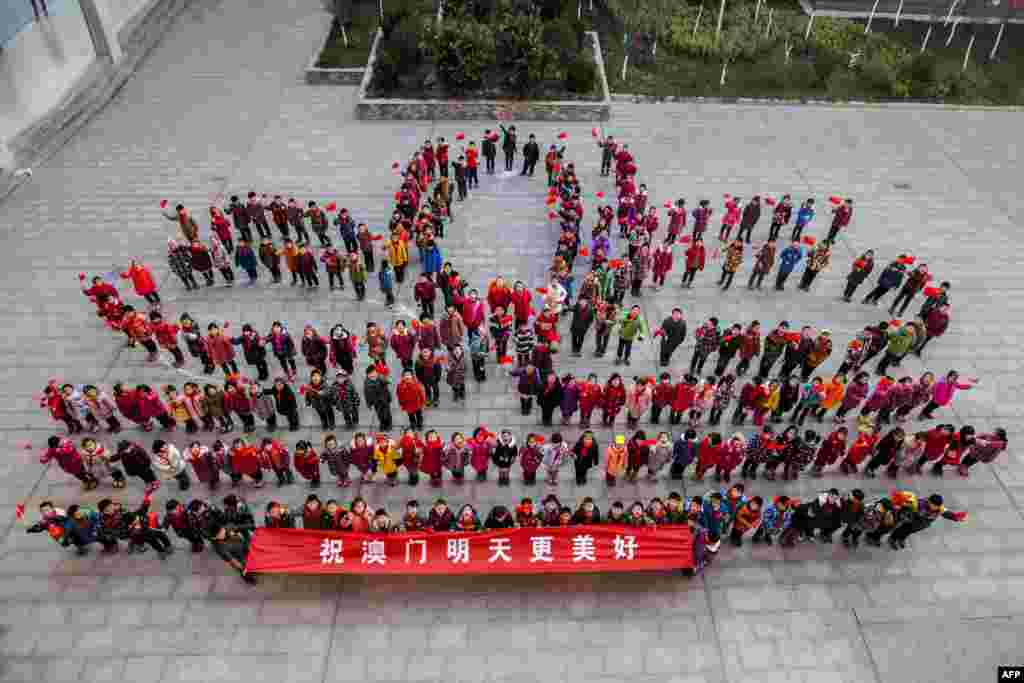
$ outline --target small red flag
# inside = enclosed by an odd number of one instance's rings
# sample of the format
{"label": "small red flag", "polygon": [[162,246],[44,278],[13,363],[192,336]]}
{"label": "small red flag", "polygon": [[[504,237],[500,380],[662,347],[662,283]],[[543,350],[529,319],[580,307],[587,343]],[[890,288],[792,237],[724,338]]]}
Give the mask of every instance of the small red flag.
{"label": "small red flag", "polygon": [[898,259],[898,263],[905,265],[912,265],[915,261],[917,257],[911,256],[905,256]]}
{"label": "small red flag", "polygon": [[592,136],[596,138],[597,137],[599,136],[599,130],[596,126],[595,128],[592,128]]}
{"label": "small red flag", "polygon": [[455,136],[455,139],[460,141],[465,139],[465,134],[461,132],[457,132]]}
{"label": "small red flag", "polygon": [[900,327],[902,324],[902,320],[898,319],[894,319],[889,321],[889,323],[888,323],[890,327]]}
{"label": "small red flag", "polygon": [[547,217],[551,220],[558,218],[558,215],[554,212],[549,212]]}
{"label": "small red flag", "polygon": [[797,343],[801,340],[801,332],[789,332],[784,335],[788,342]]}
{"label": "small red flag", "polygon": [[624,266],[624,261],[621,259],[613,259],[609,261],[610,267],[614,269],[620,268]]}
{"label": "small red flag", "polygon": [[327,203],[325,207],[326,210],[332,212],[336,210],[337,206],[336,202],[331,202]]}
{"label": "small red flag", "polygon": [[579,251],[579,255],[584,257],[589,256],[589,251],[586,247],[582,247]]}
{"label": "small red flag", "polygon": [[535,435],[535,439],[536,443],[541,444],[545,443],[546,438],[542,435]]}
{"label": "small red flag", "polygon": [[803,236],[802,241],[805,244],[812,246],[816,243],[816,237],[809,235]]}
{"label": "small red flag", "polygon": [[78,275],[78,277],[80,281],[84,281],[86,278],[86,277],[85,273],[81,273],[81,271]]}
{"label": "small red flag", "polygon": [[649,447],[655,446],[657,443],[657,439],[649,439],[638,442],[640,446]]}
{"label": "small red flag", "polygon": [[690,235],[686,235],[679,238],[680,243],[687,243],[691,242],[692,238]]}
{"label": "small red flag", "polygon": [[165,208],[168,204],[168,200],[164,199],[160,201],[160,208]]}
{"label": "small red flag", "polygon": [[545,287],[538,287],[537,289],[536,287],[536,292],[542,295],[546,295],[548,293],[548,289]]}
{"label": "small red flag", "polygon": [[842,199],[840,197],[836,196],[830,196],[829,199],[830,202],[835,205],[838,205],[842,203]]}
{"label": "small red flag", "polygon": [[513,363],[513,358],[509,356],[501,356],[498,362],[502,365],[508,365]]}
{"label": "small red flag", "polygon": [[604,198],[605,194],[603,191],[599,191],[595,193],[596,198],[600,199]]}
{"label": "small red flag", "polygon": [[15,510],[16,514],[16,518],[20,520],[20,519],[24,518],[25,514],[25,505],[22,503],[18,503]]}
{"label": "small red flag", "polygon": [[566,132],[562,132],[558,134],[558,139],[562,140],[566,140],[568,136]]}
{"label": "small red flag", "polygon": [[929,298],[938,297],[941,293],[941,289],[934,287],[926,287],[923,291],[924,295]]}
{"label": "small red flag", "polygon": [[774,206],[776,202],[776,200],[770,197],[766,197],[765,200],[764,200],[766,204],[770,206]]}
{"label": "small red flag", "polygon": [[373,241],[378,241],[383,239],[383,235],[379,234],[375,234],[377,235],[372,235],[370,239]]}

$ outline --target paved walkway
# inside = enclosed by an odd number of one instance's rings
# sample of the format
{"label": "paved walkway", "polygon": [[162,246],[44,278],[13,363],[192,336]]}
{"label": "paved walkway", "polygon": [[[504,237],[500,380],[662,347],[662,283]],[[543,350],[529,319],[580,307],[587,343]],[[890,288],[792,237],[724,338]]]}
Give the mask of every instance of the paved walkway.
{"label": "paved walkway", "polygon": [[[993,675],[996,665],[1017,663],[1024,630],[1024,532],[1019,505],[1024,498],[1024,464],[1018,455],[962,478],[913,481],[921,492],[941,491],[953,508],[969,507],[972,521],[961,529],[939,523],[900,553],[807,545],[783,554],[774,548],[725,550],[718,566],[701,580],[645,575],[526,578],[267,578],[251,590],[208,555],[191,557],[184,548],[164,564],[152,556],[71,558],[14,520],[14,504],[51,498],[67,505],[79,498],[79,489],[53,468],[43,471],[34,460],[51,427],[32,399],[49,376],[108,384],[114,381],[183,382],[188,375],[146,366],[101,329],[78,291],[77,272],[104,272],[138,255],[167,277],[162,251],[171,225],[157,214],[159,199],[184,202],[200,214],[213,195],[252,188],[338,202],[379,227],[396,180],[389,167],[424,139],[490,125],[358,123],[352,120],[353,88],[305,87],[298,78],[328,20],[311,0],[196,0],[108,109],[1,206],[9,237],[0,262],[10,284],[2,294],[4,381],[0,510],[11,527],[0,548],[0,681],[327,681],[468,680],[630,682],[853,681],[977,681]],[[1024,200],[1020,196],[1018,114],[826,108],[618,105],[607,131],[631,143],[655,200],[791,192],[797,197],[840,193],[857,198],[853,228],[812,293],[717,294],[714,264],[687,293],[673,286],[640,300],[651,321],[681,303],[693,324],[716,312],[725,320],[794,321],[832,329],[840,342],[884,312],[836,302],[849,258],[868,246],[887,257],[910,248],[940,276],[954,281],[955,321],[949,334],[926,354],[927,368],[981,376],[982,386],[959,399],[952,419],[986,430],[1001,424],[1020,441],[1021,332],[1019,228],[1024,227]],[[541,181],[486,176],[468,203],[460,206],[444,251],[476,285],[498,271],[540,285],[539,272],[552,250]],[[352,328],[391,317],[379,306],[356,308],[348,293],[308,295],[287,286],[211,290],[192,295],[166,280],[167,309],[205,321],[318,323],[322,329],[342,319]],[[514,412],[515,400],[494,368],[463,409],[454,410],[446,394],[427,420],[445,433],[478,425],[532,427]],[[471,501],[482,508],[544,491],[487,484],[444,487],[453,502]],[[588,193],[604,188],[587,124],[565,127]],[[434,492],[369,486],[343,493],[395,508],[408,497],[430,498]],[[808,496],[823,486],[855,483],[832,475],[822,481],[758,482],[757,492]],[[563,477],[558,494],[570,499],[593,494],[606,509],[608,492],[594,477],[584,488]],[[677,488],[663,482],[619,487],[612,499],[632,500]],[[246,494],[257,509],[273,495],[297,504],[307,492],[298,486]],[[611,364],[585,359],[563,367],[608,376]],[[652,347],[633,362],[636,373],[653,371]],[[871,480],[856,482],[873,497],[893,484]],[[545,142],[560,128],[521,124]],[[122,498],[133,503],[141,492],[132,486]],[[905,369],[915,375],[924,367],[915,359]],[[299,434],[320,442],[318,428]]]}

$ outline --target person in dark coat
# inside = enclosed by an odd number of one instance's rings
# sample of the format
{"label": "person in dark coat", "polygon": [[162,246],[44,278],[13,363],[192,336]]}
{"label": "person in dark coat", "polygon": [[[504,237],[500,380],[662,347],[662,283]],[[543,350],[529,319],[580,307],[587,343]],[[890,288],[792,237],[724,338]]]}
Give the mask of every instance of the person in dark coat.
{"label": "person in dark coat", "polygon": [[890,291],[898,287],[902,284],[904,276],[906,272],[906,265],[902,262],[907,256],[900,256],[898,259],[890,263],[884,270],[880,276],[876,286],[864,299],[861,303],[876,305]]}
{"label": "person in dark coat", "polygon": [[674,352],[685,340],[687,333],[687,327],[680,308],[674,308],[669,316],[663,322],[659,330],[655,333],[655,337],[661,336],[659,359],[660,366],[667,366]]}
{"label": "person in dark coat", "polygon": [[391,399],[390,385],[386,377],[380,376],[376,367],[372,365],[367,370],[367,375],[364,385],[364,397],[368,406],[374,409],[378,417],[381,430],[388,431],[392,428]]}
{"label": "person in dark coat", "polygon": [[572,340],[572,355],[576,357],[580,357],[585,337],[594,320],[595,314],[594,306],[589,300],[581,298],[577,300],[576,304],[573,308],[573,315],[570,327],[570,331]]}
{"label": "person in dark coat", "polygon": [[737,238],[741,240],[746,232],[746,243],[750,245],[752,231],[759,220],[761,213],[761,201],[759,196],[755,195],[751,200],[744,208]]}
{"label": "person in dark coat", "polygon": [[856,291],[872,272],[874,267],[874,251],[869,249],[853,262],[851,271],[847,277],[847,284],[843,294],[844,301],[850,302],[853,296]]}
{"label": "person in dark coat", "polygon": [[265,340],[255,333],[254,327],[247,323],[242,327],[242,335],[231,338],[232,345],[242,347],[244,357],[247,362],[258,370],[258,381],[266,381],[269,377],[269,370],[266,359]]}
{"label": "person in dark coat", "polygon": [[517,135],[515,126],[510,126],[507,130],[503,125],[499,125],[502,135],[502,149],[504,154],[506,171],[512,171],[514,166],[514,159],[518,146]]}
{"label": "person in dark coat", "polygon": [[581,436],[573,448],[572,453],[574,461],[576,480],[577,485],[581,486],[586,484],[589,469],[597,466],[599,460],[600,448],[593,433],[589,431],[585,431]]}
{"label": "person in dark coat", "polygon": [[536,164],[540,156],[540,149],[534,134],[530,134],[528,142],[523,145],[522,153],[524,160],[523,168],[520,175],[523,176],[529,175],[531,178],[534,174]]}
{"label": "person in dark coat", "polygon": [[258,263],[256,254],[248,241],[244,239],[240,239],[235,252],[235,265],[246,272],[250,285],[254,284],[258,278]]}
{"label": "person in dark coat", "polygon": [[120,462],[126,474],[140,478],[146,485],[146,491],[150,492],[158,488],[157,478],[153,470],[151,457],[144,447],[136,443],[125,440],[118,442],[116,451],[110,459],[111,463]]}
{"label": "person in dark coat", "polygon": [[551,426],[554,412],[561,404],[563,393],[562,386],[555,372],[547,375],[546,379],[539,392],[538,397],[538,403],[542,412],[542,424],[546,426]]}
{"label": "person in dark coat", "polygon": [[204,540],[200,530],[196,527],[185,506],[176,500],[172,499],[166,503],[165,508],[166,512],[161,527],[162,529],[173,528],[177,536],[189,542],[193,553],[202,552],[205,546]]}
{"label": "person in dark coat", "polygon": [[297,401],[294,393],[284,377],[277,377],[275,381],[273,392],[276,410],[280,414],[286,417],[289,423],[289,429],[296,432],[300,426],[300,421]]}

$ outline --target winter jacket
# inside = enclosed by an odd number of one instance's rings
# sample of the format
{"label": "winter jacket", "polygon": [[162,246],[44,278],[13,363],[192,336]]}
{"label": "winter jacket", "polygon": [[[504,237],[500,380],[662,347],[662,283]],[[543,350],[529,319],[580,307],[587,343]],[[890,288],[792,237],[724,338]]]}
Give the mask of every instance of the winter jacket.
{"label": "winter jacket", "polygon": [[157,288],[151,272],[147,266],[140,264],[135,264],[125,272],[121,274],[121,278],[131,279],[135,292],[140,296],[145,296],[156,291]]}
{"label": "winter jacket", "polygon": [[803,256],[802,249],[798,246],[791,245],[781,252],[779,259],[780,263],[778,271],[786,273],[792,272]]}
{"label": "winter jacket", "polygon": [[880,276],[878,284],[887,289],[892,289],[898,287],[902,282],[907,268],[902,264],[894,262],[887,266]]}
{"label": "winter jacket", "polygon": [[183,473],[186,468],[186,462],[177,448],[173,445],[167,444],[165,453],[158,452],[154,454],[152,462],[157,474],[164,479],[171,479]]}

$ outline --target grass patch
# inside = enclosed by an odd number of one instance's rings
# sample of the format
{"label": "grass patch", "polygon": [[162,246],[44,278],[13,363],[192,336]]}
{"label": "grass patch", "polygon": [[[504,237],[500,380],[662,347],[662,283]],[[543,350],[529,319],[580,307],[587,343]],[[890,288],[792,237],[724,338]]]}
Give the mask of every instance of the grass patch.
{"label": "grass patch", "polygon": [[[755,23],[751,4],[727,8],[721,41],[714,42],[718,3],[707,3],[701,13],[699,5],[687,4],[646,5],[636,12],[630,0],[601,0],[588,20],[601,34],[609,85],[613,92],[658,96],[709,97],[736,97],[886,101],[911,100],[983,105],[1024,105],[1024,27],[1007,24],[995,61],[988,60],[999,26],[961,24],[948,48],[945,44],[950,30],[937,23],[923,55],[919,52],[928,25],[904,21],[896,28],[890,19],[875,19],[871,33],[864,36],[864,21],[817,17],[809,41],[803,39],[807,18],[793,0],[770,0],[761,10]],[[657,53],[653,63],[639,64],[637,51],[631,47],[626,80],[621,79],[627,26],[657,38]],[[962,71],[963,58],[973,30],[975,41],[966,71]],[[768,8],[774,8],[772,34],[765,38]],[[722,66],[728,60],[725,83],[721,85]],[[851,66],[850,53],[860,53]]]}
{"label": "grass patch", "polygon": [[[356,5],[357,11],[352,22],[345,26],[345,33],[343,34],[339,21],[334,18],[328,38],[315,64],[316,68],[361,68],[366,66],[379,22],[375,3],[372,8],[364,5]],[[349,40],[346,46],[345,37]]]}

